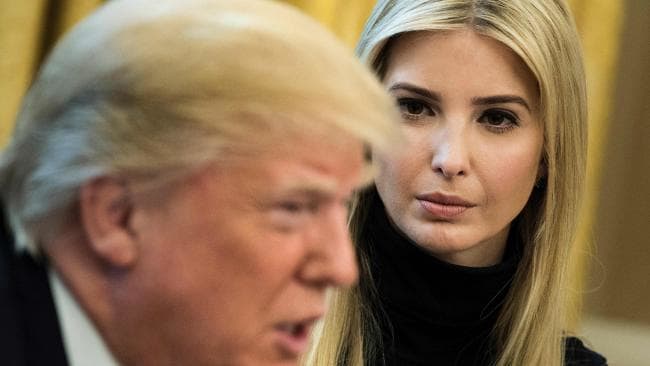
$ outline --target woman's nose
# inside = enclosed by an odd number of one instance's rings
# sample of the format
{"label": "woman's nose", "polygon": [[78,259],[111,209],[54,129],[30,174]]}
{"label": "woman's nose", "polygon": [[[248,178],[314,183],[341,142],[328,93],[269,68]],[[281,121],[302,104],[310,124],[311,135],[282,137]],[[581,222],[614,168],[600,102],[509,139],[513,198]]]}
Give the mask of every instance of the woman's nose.
{"label": "woman's nose", "polygon": [[431,167],[434,172],[441,175],[447,179],[451,179],[458,176],[464,176],[468,173],[469,165],[468,146],[462,130],[458,129],[444,128],[432,139],[432,148],[433,154],[431,162]]}

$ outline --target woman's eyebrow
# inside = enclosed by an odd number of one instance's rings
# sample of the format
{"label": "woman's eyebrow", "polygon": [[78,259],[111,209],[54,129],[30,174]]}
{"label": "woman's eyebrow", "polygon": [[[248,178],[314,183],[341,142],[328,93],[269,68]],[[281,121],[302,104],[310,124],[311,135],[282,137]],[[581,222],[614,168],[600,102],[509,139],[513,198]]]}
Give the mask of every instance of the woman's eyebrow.
{"label": "woman's eyebrow", "polygon": [[523,106],[530,112],[531,110],[529,105],[524,98],[514,95],[497,95],[493,96],[481,97],[476,97],[472,98],[472,104],[476,105],[480,105],[482,106],[496,104],[511,103],[515,103],[519,104]]}
{"label": "woman's eyebrow", "polygon": [[[523,97],[515,95],[493,95],[495,96],[479,97],[475,97],[471,99],[472,104],[484,106],[487,105],[509,103],[516,103],[521,105],[527,109],[530,113],[531,109],[530,106]],[[422,87],[417,86],[413,84],[404,82],[400,82],[394,84],[389,87],[388,91],[404,90],[421,96],[437,102],[440,102],[442,98],[438,93]]]}
{"label": "woman's eyebrow", "polygon": [[399,82],[394,84],[389,87],[389,91],[401,90],[405,90],[429,99],[436,102],[440,102],[441,98],[439,94],[433,91],[408,83],[403,82]]}

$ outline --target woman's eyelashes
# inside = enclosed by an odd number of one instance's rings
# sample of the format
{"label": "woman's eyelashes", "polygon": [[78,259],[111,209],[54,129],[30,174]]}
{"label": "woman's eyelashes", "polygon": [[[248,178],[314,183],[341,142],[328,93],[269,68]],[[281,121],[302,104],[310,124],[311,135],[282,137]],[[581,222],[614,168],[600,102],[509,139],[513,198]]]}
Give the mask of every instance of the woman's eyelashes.
{"label": "woman's eyelashes", "polygon": [[401,114],[403,118],[410,120],[418,120],[428,116],[435,116],[436,114],[435,109],[426,102],[415,98],[409,97],[401,97],[397,99],[397,103]]}
{"label": "woman's eyelashes", "polygon": [[[504,133],[520,125],[520,120],[517,114],[510,110],[503,108],[489,108],[480,112],[476,122],[484,126],[488,131],[496,133]],[[397,97],[397,102],[400,112],[403,118],[408,121],[421,121],[426,118],[439,116],[437,107],[424,100],[412,97]]]}
{"label": "woman's eyelashes", "polygon": [[520,121],[516,113],[504,109],[496,108],[492,108],[484,111],[483,112],[478,119],[478,122],[482,124],[490,131],[497,133],[503,133],[513,129],[519,125]]}

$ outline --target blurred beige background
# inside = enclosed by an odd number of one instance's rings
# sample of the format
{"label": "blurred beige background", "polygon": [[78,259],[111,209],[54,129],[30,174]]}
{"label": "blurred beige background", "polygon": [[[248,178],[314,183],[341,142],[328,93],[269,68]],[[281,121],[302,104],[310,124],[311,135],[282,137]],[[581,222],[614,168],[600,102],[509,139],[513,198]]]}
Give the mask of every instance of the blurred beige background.
{"label": "blurred beige background", "polygon": [[[650,365],[650,0],[569,0],[581,34],[585,52],[590,98],[590,140],[587,199],[584,206],[582,224],[575,251],[574,300],[576,311],[572,320],[575,332],[585,336],[587,343],[608,357],[611,365],[637,366]],[[0,146],[4,145],[9,137],[20,101],[40,64],[55,42],[65,31],[102,2],[98,0],[0,0]],[[344,42],[353,47],[375,0],[285,0],[313,16],[335,32]]]}

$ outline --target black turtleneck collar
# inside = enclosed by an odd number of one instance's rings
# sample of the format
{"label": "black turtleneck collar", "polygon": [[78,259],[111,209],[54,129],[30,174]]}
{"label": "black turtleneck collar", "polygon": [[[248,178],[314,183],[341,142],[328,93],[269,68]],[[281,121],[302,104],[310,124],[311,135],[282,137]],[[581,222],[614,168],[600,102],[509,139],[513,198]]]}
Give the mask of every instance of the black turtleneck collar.
{"label": "black turtleneck collar", "polygon": [[[375,203],[369,213],[367,224],[369,239],[368,255],[381,309],[380,325],[383,337],[383,350],[386,366],[430,365],[434,359],[436,365],[489,365],[493,361],[490,333],[493,328],[519,262],[518,245],[510,240],[502,262],[493,266],[478,268],[455,265],[437,259],[409,239],[391,224],[380,199],[376,196]],[[380,361],[368,365],[381,365]]]}

